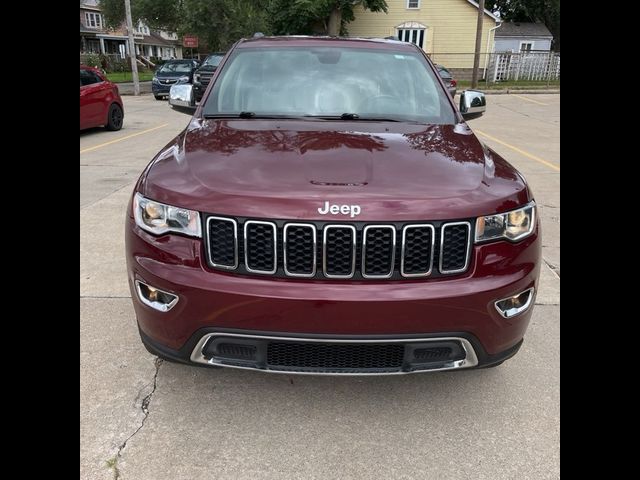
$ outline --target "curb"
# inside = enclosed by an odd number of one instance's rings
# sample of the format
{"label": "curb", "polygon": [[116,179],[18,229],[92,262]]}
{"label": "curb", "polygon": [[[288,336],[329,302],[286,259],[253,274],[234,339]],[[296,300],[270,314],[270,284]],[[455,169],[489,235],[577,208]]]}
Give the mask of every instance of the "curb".
{"label": "curb", "polygon": [[[125,82],[121,83],[117,83],[118,88],[120,95],[133,95],[134,93],[133,86],[133,82]],[[140,82],[140,93],[152,93],[151,81],[147,81],[145,82]]]}
{"label": "curb", "polygon": [[486,95],[516,94],[520,93],[527,94],[560,94],[560,89],[516,89],[494,90],[487,90],[477,89]]}

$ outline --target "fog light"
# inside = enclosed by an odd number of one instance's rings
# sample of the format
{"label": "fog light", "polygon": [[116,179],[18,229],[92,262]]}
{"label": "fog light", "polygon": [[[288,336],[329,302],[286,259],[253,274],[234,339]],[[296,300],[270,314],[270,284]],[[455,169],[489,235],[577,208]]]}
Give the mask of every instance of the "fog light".
{"label": "fog light", "polygon": [[166,312],[173,308],[178,301],[178,296],[158,289],[137,280],[136,279],[135,284],[139,299],[146,305],[161,312]]}
{"label": "fog light", "polygon": [[532,287],[514,296],[500,300],[495,302],[495,306],[499,313],[505,318],[510,318],[519,314],[527,310],[530,305],[534,295],[534,288]]}

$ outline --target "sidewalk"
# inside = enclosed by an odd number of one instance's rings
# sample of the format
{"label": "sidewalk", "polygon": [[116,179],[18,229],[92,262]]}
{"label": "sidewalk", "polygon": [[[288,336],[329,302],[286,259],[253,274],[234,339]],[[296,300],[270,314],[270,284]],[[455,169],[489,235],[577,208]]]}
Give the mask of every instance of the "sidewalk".
{"label": "sidewalk", "polygon": [[[117,83],[118,88],[121,95],[133,95],[134,91],[133,82],[124,82],[122,83]],[[152,93],[151,81],[140,82],[140,93]]]}

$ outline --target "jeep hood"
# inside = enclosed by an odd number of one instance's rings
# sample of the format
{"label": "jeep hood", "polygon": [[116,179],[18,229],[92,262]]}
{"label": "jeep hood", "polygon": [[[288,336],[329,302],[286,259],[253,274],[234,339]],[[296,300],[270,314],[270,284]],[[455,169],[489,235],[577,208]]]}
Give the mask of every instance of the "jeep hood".
{"label": "jeep hood", "polygon": [[[530,195],[523,179],[513,167],[482,144],[466,125],[428,125],[388,122],[372,122],[236,119],[230,120],[194,118],[186,129],[159,153],[147,168],[138,188],[144,195],[161,202],[205,212],[227,215],[290,219],[345,220],[436,220],[466,218],[512,209],[529,201]],[[346,215],[321,215],[318,210],[326,201],[340,205],[359,205],[362,213],[353,219]]]}

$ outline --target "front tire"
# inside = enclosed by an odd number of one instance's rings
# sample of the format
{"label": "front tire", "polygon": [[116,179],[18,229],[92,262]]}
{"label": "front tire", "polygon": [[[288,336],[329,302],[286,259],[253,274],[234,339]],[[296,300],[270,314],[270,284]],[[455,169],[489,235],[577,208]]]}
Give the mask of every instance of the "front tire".
{"label": "front tire", "polygon": [[159,101],[164,99],[164,97],[159,95],[154,95],[155,99]]}
{"label": "front tire", "polygon": [[105,126],[106,130],[115,131],[122,129],[124,114],[121,106],[114,102],[109,108],[107,120],[107,124]]}

